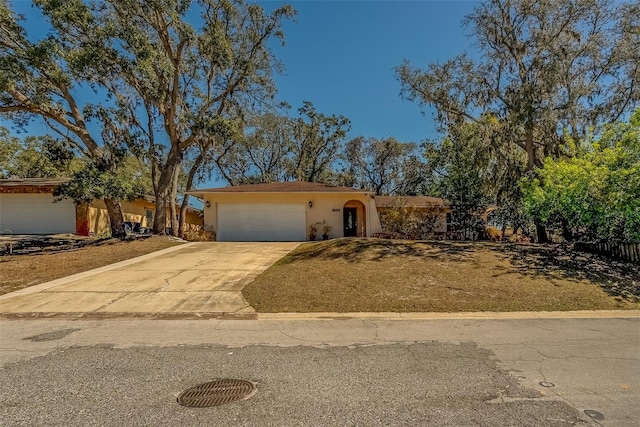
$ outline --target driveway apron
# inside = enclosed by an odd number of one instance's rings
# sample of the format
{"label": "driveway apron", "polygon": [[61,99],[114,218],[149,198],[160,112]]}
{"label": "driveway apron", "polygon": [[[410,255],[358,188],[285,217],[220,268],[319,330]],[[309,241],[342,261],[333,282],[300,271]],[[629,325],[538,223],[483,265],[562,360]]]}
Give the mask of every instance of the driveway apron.
{"label": "driveway apron", "polygon": [[241,289],[275,262],[296,247],[298,243],[282,242],[256,243],[208,242],[187,244],[125,262],[109,267],[69,277],[5,295],[0,298],[0,314],[11,315],[28,314],[43,315],[67,314],[108,316],[122,314],[153,315],[195,315],[218,314],[247,315],[255,314],[254,310],[241,295]]}

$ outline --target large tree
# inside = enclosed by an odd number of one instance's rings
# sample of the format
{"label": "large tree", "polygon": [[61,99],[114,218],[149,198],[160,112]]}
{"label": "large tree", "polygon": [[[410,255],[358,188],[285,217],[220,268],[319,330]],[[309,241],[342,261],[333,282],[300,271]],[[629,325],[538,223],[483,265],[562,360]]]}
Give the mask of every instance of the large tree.
{"label": "large tree", "polygon": [[[196,183],[201,183],[212,178],[214,168],[222,164],[229,155],[232,148],[236,145],[239,132],[237,129],[228,128],[224,131],[218,132],[214,135],[211,135],[207,138],[201,138],[197,144],[189,149],[185,156],[185,170],[186,176],[184,182],[184,191],[192,189]],[[189,199],[189,195],[184,192],[181,203],[177,236],[183,237],[186,227],[186,215]],[[172,195],[172,202],[178,198]]]}
{"label": "large tree", "polygon": [[236,143],[228,147],[223,156],[219,155],[216,164],[219,174],[232,185],[278,181],[297,180],[315,182],[335,183],[337,174],[335,169],[343,147],[343,143],[350,126],[349,120],[341,115],[328,115],[318,112],[310,101],[305,101],[298,110],[299,116],[295,118],[270,112],[249,118],[244,133],[236,136]]}
{"label": "large tree", "polygon": [[485,118],[482,125],[468,123],[452,128],[446,138],[438,142],[427,141],[424,145],[424,156],[426,160],[427,175],[432,185],[432,194],[446,198],[452,205],[452,223],[454,228],[464,233],[465,238],[475,238],[484,227],[482,216],[488,205],[497,198],[497,194],[510,185],[517,186],[517,181],[510,180],[506,173],[513,158],[523,161],[512,153],[498,152],[486,134],[486,130],[495,119]]}
{"label": "large tree", "polygon": [[565,238],[592,241],[607,241],[612,243],[627,242],[640,243],[640,108],[631,117],[629,122],[614,123],[607,127],[599,139],[594,141],[586,140],[576,143],[575,157],[557,160],[548,159],[536,178],[526,179],[522,182],[525,198],[525,207],[529,214],[541,218],[545,224],[562,227]]}
{"label": "large tree", "polygon": [[[223,139],[246,110],[269,101],[275,91],[271,76],[273,71],[281,69],[267,43],[272,39],[284,40],[280,22],[295,13],[289,5],[267,13],[258,5],[239,0],[202,0],[194,2],[183,0],[151,1],[141,0],[86,3],[80,0],[59,1],[36,0],[53,27],[53,37],[49,38],[49,48],[71,52],[64,58],[77,72],[64,72],[64,80],[73,82],[80,77],[98,88],[97,93],[106,93],[108,102],[77,110],[78,121],[84,120],[83,114],[89,112],[109,125],[106,134],[136,154],[146,156],[151,165],[157,207],[154,222],[154,233],[164,233],[167,201],[185,155],[193,146],[212,147],[220,134]],[[96,148],[94,157],[99,157],[100,145],[82,140],[86,147]],[[6,99],[15,107],[21,101],[13,96]],[[36,64],[33,74],[40,72]]]}
{"label": "large tree", "polygon": [[292,159],[291,174],[297,180],[313,182],[325,182],[333,177],[335,164],[338,159],[345,138],[351,126],[350,120],[341,115],[326,115],[317,111],[311,102],[305,101],[298,111],[301,116],[293,122],[293,134],[294,142],[292,152]]}
{"label": "large tree", "polygon": [[[109,131],[109,122],[113,122],[106,109],[100,111],[85,97],[81,96],[79,90],[83,84],[93,84],[92,76],[83,70],[83,48],[67,43],[59,33],[53,32],[42,40],[32,41],[21,24],[20,18],[8,6],[7,0],[1,0],[0,8],[0,113],[13,120],[17,126],[24,126],[34,115],[42,118],[53,132],[59,136],[61,141],[71,145],[88,159],[101,176],[114,175],[123,143],[114,133]],[[105,194],[104,198],[111,224],[112,234],[118,238],[125,235],[122,211],[116,194]]]}
{"label": "large tree", "polygon": [[633,109],[640,98],[640,58],[637,51],[640,36],[637,31],[639,6],[635,3],[617,6],[607,0],[561,0],[552,2],[531,0],[487,0],[479,5],[464,21],[474,40],[478,59],[463,54],[441,64],[430,64],[426,70],[414,68],[407,61],[395,70],[402,85],[402,96],[423,106],[435,108],[437,121],[445,131],[464,122],[482,123],[482,118],[489,114],[502,124],[490,138],[514,145],[526,153],[526,168],[532,170],[541,167],[546,156],[559,157],[564,151],[569,136],[578,140],[591,129],[618,118]]}
{"label": "large tree", "polygon": [[294,146],[293,133],[293,121],[290,117],[267,113],[249,118],[244,134],[237,135],[237,140],[217,162],[217,168],[220,175],[231,185],[285,181],[291,178],[292,172],[292,164],[291,155]]}
{"label": "large tree", "polygon": [[[124,90],[132,90],[134,99],[141,99],[149,120],[138,128],[144,130],[150,159],[154,164],[157,206],[154,230],[160,233],[165,221],[164,204],[170,192],[170,187],[186,150],[198,143],[202,148],[212,139],[225,139],[231,128],[237,126],[235,122],[248,109],[270,100],[275,91],[271,77],[273,70],[280,70],[280,64],[276,61],[267,43],[272,39],[284,40],[281,25],[282,20],[295,14],[291,7],[283,6],[268,14],[258,5],[237,1],[200,0],[197,4],[200,16],[196,26],[186,20],[191,1],[150,2],[141,0],[127,2],[113,2],[113,8],[104,17],[117,23],[117,40],[125,47],[126,55],[118,55],[116,63],[120,68],[114,77],[121,76]],[[146,130],[149,123],[161,125],[164,131],[160,142],[156,142],[152,130]],[[138,114],[131,114],[131,123],[139,123]],[[124,91],[114,88],[114,92],[126,95]]]}
{"label": "large tree", "polygon": [[410,180],[414,162],[418,158],[415,154],[417,146],[413,143],[403,143],[391,137],[380,140],[375,138],[356,137],[347,143],[345,149],[345,158],[347,165],[347,170],[351,173],[355,185],[373,191],[377,194],[403,194],[406,189],[405,180]]}

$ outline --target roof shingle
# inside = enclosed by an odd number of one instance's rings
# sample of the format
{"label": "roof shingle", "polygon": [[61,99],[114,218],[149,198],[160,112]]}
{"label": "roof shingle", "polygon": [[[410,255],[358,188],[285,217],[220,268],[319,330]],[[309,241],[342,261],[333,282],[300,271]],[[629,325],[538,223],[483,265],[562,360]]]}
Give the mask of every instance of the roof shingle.
{"label": "roof shingle", "polygon": [[36,187],[45,186],[57,186],[70,181],[70,178],[11,178],[9,179],[0,179],[0,186],[7,187],[15,187],[32,186]]}
{"label": "roof shingle", "polygon": [[237,192],[244,193],[269,193],[292,192],[304,193],[309,192],[342,193],[361,193],[370,194],[371,192],[364,190],[355,189],[350,187],[333,186],[325,184],[300,181],[293,181],[289,182],[279,182],[231,186],[219,188],[193,189],[187,193],[195,195],[205,193],[233,193]]}

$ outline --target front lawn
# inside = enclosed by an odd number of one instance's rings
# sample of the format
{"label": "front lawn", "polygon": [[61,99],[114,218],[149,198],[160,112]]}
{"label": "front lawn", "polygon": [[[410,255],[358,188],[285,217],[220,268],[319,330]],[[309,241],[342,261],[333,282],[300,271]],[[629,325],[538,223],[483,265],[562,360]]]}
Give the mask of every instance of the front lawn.
{"label": "front lawn", "polygon": [[180,244],[180,243],[168,237],[153,236],[148,238],[129,241],[114,239],[99,241],[95,244],[68,251],[35,253],[30,255],[11,255],[0,256],[0,295],[38,284],[136,257]]}
{"label": "front lawn", "polygon": [[640,309],[640,266],[587,254],[570,252],[559,246],[474,242],[419,242],[370,239],[335,239],[325,242],[304,244],[271,267],[243,290],[243,295],[258,312],[415,312],[544,311],[629,309]]}

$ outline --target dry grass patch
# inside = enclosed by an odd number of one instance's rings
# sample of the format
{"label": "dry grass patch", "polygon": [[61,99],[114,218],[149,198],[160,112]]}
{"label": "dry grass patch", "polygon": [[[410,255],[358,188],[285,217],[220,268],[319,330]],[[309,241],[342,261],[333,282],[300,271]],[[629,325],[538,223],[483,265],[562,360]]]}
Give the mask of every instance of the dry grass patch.
{"label": "dry grass patch", "polygon": [[337,239],[325,242],[302,245],[262,274],[243,290],[243,295],[258,312],[447,312],[470,311],[554,311],[610,309],[640,309],[640,268],[630,263],[619,263],[592,255],[571,252],[558,246],[489,243],[417,242],[368,239]]}
{"label": "dry grass patch", "polygon": [[77,249],[59,252],[46,252],[28,255],[0,256],[0,295],[45,282],[139,256],[180,244],[180,242],[167,237],[154,236],[149,238],[130,241],[123,241],[112,239]]}

